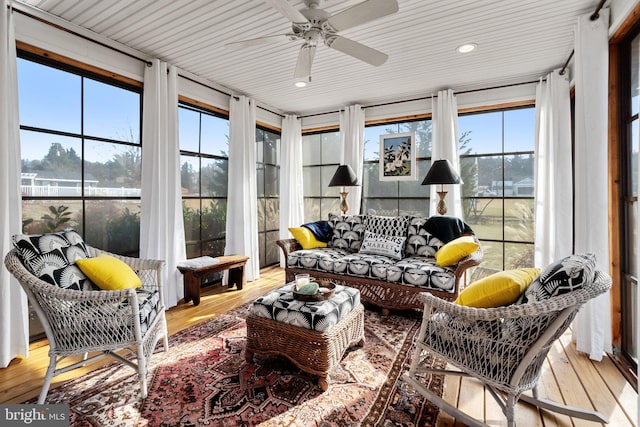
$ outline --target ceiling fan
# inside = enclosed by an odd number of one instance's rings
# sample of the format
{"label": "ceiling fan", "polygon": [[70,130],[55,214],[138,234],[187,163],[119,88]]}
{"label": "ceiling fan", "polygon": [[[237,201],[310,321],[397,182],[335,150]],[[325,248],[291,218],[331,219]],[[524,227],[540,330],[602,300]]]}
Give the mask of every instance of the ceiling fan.
{"label": "ceiling fan", "polygon": [[341,36],[336,33],[397,12],[399,10],[397,0],[367,0],[354,6],[332,15],[320,8],[322,0],[303,0],[307,8],[298,10],[291,6],[287,0],[263,0],[292,22],[292,33],[267,36],[251,39],[228,43],[229,47],[245,47],[254,46],[286,37],[290,40],[304,40],[300,49],[294,74],[295,79],[311,78],[311,69],[316,48],[319,42],[323,41],[326,46],[351,56],[374,66],[380,66],[386,62],[388,55],[382,52]]}

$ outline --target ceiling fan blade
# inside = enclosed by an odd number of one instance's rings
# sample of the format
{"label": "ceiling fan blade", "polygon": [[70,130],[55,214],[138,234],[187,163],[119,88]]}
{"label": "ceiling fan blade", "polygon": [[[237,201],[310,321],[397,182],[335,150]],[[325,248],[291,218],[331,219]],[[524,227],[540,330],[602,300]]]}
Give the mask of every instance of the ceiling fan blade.
{"label": "ceiling fan blade", "polygon": [[391,14],[396,12],[400,9],[396,0],[367,0],[363,2],[336,14],[327,19],[326,23],[336,32],[357,26],[365,23]]}
{"label": "ceiling fan blade", "polygon": [[225,43],[224,47],[238,48],[242,48],[262,45],[279,41],[283,40],[292,36],[292,34],[279,34],[277,35],[272,35],[255,38],[236,41]]}
{"label": "ceiling fan blade", "polygon": [[257,46],[285,39],[294,35],[292,34],[280,34],[276,35],[272,35],[249,39],[225,43],[224,47],[237,48],[243,48],[248,47]]}
{"label": "ceiling fan blade", "polygon": [[349,39],[337,35],[329,38],[325,41],[327,46],[365,62],[375,66],[379,66],[385,63],[389,56],[379,51]]}
{"label": "ceiling fan blade", "polygon": [[292,22],[298,24],[304,24],[308,23],[307,18],[303,15],[299,11],[289,4],[287,0],[263,0],[267,3],[273,8],[275,9]]}
{"label": "ceiling fan blade", "polygon": [[305,43],[300,49],[295,70],[294,75],[294,79],[299,79],[307,77],[311,75],[311,69],[316,49],[316,46],[309,45]]}

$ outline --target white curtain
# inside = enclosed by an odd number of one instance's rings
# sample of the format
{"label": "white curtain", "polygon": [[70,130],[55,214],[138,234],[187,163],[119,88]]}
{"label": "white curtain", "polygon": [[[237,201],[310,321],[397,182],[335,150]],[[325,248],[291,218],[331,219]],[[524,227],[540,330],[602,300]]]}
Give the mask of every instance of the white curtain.
{"label": "white curtain", "polygon": [[573,247],[573,193],[570,88],[567,72],[564,76],[559,74],[559,70],[555,70],[546,77],[546,82],[541,80],[536,87],[535,171],[535,266],[542,268],[572,253]]}
{"label": "white curtain", "polygon": [[236,254],[244,255],[250,258],[246,265],[245,272],[246,280],[251,281],[258,279],[260,274],[259,265],[257,214],[256,154],[256,109],[254,100],[243,96],[236,97],[232,96],[230,102],[229,162],[228,169],[228,191],[226,229],[226,240],[225,255]]}
{"label": "white curtain", "polygon": [[[13,11],[8,9],[8,2],[3,0],[0,13],[2,21],[0,40],[0,128],[0,240],[2,261],[11,248],[11,235],[21,233],[21,212],[20,171],[21,159],[20,148],[15,36],[14,37]],[[7,367],[13,358],[20,355],[28,356],[28,317],[27,298],[17,281],[2,265],[0,269],[0,323],[2,330],[0,337],[0,367]]]}
{"label": "white curtain", "polygon": [[[365,115],[364,111],[360,105],[355,104],[340,111],[340,134],[342,149],[341,164],[346,164],[351,166],[357,176],[360,183],[362,183],[363,173],[364,151],[364,133]],[[361,207],[362,185],[344,188],[348,192],[347,201],[349,209],[347,214],[353,215],[360,213]]]}
{"label": "white curtain", "polygon": [[184,295],[182,276],[177,269],[177,263],[186,259],[185,238],[182,211],[180,161],[178,134],[178,114],[177,69],[154,58],[151,66],[146,67],[144,75],[143,117],[141,217],[140,224],[140,258],[165,260],[166,264],[163,273],[165,303],[167,307],[175,306]]}
{"label": "white curtain", "polygon": [[[456,171],[460,173],[458,124],[457,105],[457,101],[452,89],[444,90],[438,92],[436,101],[432,103],[433,107],[432,116],[432,161],[444,159],[448,159]],[[444,189],[448,192],[445,200],[447,207],[447,215],[456,217],[463,218],[463,213],[461,199],[461,185],[445,185]],[[436,192],[440,189],[440,185],[431,185],[430,194],[430,215],[436,215],[439,198]]]}
{"label": "white curtain", "polygon": [[[609,9],[602,9],[596,21],[590,21],[590,15],[585,15],[578,18],[575,52],[575,247],[576,253],[591,252],[596,254],[599,269],[609,272],[608,169],[607,131],[608,117],[608,33]],[[611,318],[610,297],[608,293],[589,302],[579,313],[573,326],[574,336],[578,350],[587,353],[592,360],[601,360],[605,352],[611,351]]]}
{"label": "white curtain", "polygon": [[[279,239],[290,238],[288,228],[297,227],[304,222],[303,174],[302,161],[302,136],[300,119],[294,115],[286,114],[282,122],[280,172],[280,196]],[[284,256],[280,253],[280,263],[281,267],[286,267]]]}

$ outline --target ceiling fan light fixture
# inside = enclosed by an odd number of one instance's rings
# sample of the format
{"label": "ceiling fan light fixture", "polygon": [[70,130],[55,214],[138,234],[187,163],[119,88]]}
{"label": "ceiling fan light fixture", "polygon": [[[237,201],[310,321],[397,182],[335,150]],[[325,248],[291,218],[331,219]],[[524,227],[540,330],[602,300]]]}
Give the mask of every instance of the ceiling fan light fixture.
{"label": "ceiling fan light fixture", "polygon": [[462,53],[468,53],[474,50],[477,46],[477,44],[475,43],[468,43],[458,46],[456,49],[457,52]]}

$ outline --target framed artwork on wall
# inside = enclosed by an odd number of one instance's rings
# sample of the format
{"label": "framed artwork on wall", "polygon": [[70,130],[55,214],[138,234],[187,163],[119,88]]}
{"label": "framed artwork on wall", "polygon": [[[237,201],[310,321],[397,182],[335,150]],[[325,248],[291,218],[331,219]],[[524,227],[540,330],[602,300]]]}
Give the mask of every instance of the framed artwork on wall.
{"label": "framed artwork on wall", "polygon": [[411,181],[417,179],[417,171],[416,158],[417,148],[415,144],[415,132],[380,135],[379,181]]}

